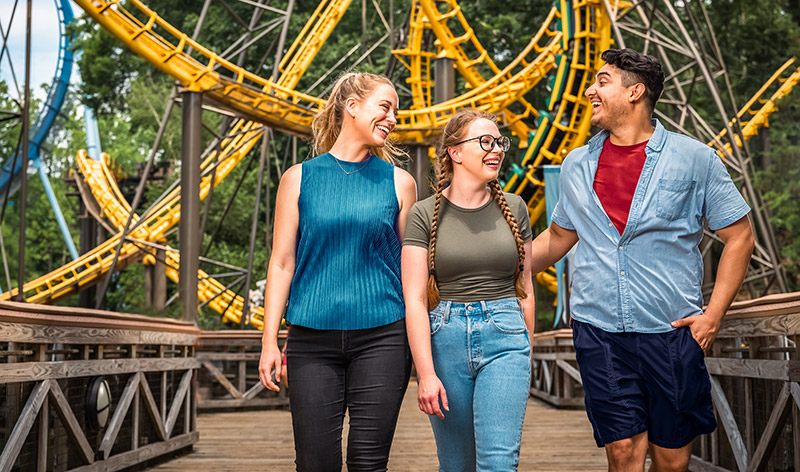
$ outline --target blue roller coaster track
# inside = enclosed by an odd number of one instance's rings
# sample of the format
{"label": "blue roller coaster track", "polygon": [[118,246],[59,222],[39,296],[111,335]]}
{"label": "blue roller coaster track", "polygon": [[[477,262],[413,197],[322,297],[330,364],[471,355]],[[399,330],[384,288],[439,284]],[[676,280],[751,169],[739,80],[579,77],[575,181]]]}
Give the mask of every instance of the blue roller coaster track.
{"label": "blue roller coaster track", "polygon": [[[73,52],[70,48],[71,37],[66,34],[66,27],[73,22],[74,18],[69,0],[54,0],[59,18],[60,39],[59,44],[59,58],[55,76],[46,101],[38,116],[31,135],[28,157],[31,164],[38,172],[66,245],[72,258],[77,259],[78,253],[49,180],[47,170],[41,158],[40,152],[42,144],[50,131],[64,103],[70,80],[73,64]],[[22,161],[14,154],[5,163],[0,170],[0,192],[6,192],[6,185],[13,185],[15,177],[19,177]]]}

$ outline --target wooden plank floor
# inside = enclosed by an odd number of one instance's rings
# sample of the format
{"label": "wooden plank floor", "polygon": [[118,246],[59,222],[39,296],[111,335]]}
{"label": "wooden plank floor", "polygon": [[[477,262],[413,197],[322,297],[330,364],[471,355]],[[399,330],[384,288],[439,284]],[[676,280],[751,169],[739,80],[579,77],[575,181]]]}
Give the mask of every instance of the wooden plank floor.
{"label": "wooden plank floor", "polygon": [[[294,471],[294,457],[290,413],[286,411],[263,411],[202,414],[197,417],[200,438],[192,453],[149,469],[162,472],[213,471],[249,472],[254,471]],[[595,446],[585,412],[581,410],[558,410],[534,399],[529,399],[523,431],[520,471],[552,472],[561,471],[599,472],[607,470],[604,451]],[[402,407],[389,463],[389,471],[436,471],[438,464],[433,434],[426,415],[418,410],[416,400],[416,385],[412,380]]]}

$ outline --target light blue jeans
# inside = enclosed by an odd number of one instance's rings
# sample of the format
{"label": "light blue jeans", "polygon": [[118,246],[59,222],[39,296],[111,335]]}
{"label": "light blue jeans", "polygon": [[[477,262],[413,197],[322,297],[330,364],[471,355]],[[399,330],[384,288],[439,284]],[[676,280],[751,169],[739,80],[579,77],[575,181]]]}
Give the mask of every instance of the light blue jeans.
{"label": "light blue jeans", "polygon": [[449,407],[444,419],[430,416],[436,442],[440,472],[499,471],[507,472],[517,470],[524,417],[529,393],[531,369],[529,339],[520,304],[516,297],[496,300],[462,303],[443,301],[430,313],[431,343],[435,370],[446,391]]}

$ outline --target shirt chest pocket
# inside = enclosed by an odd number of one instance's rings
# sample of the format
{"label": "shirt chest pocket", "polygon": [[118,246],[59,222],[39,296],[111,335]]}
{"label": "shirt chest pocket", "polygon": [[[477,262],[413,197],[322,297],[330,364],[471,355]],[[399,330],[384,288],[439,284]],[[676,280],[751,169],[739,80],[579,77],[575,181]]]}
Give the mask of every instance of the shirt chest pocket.
{"label": "shirt chest pocket", "polygon": [[657,215],[662,218],[671,221],[687,217],[690,202],[696,182],[692,180],[683,180],[659,179],[656,195],[657,203]]}

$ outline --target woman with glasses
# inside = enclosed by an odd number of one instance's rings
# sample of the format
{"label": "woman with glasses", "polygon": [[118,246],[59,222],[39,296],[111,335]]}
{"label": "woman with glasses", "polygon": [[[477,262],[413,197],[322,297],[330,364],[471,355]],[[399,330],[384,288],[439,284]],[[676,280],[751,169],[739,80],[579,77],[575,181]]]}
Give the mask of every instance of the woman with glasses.
{"label": "woman with glasses", "polygon": [[494,116],[475,110],[462,110],[454,115],[443,130],[436,151],[436,194],[415,204],[408,217],[402,252],[402,274],[408,336],[419,384],[418,407],[429,415],[436,440],[440,471],[508,471],[517,469],[523,423],[530,383],[530,338],[534,329],[534,303],[530,269],[530,251],[532,236],[526,205],[518,195],[503,193],[496,177],[510,142],[509,137],[501,136]]}

